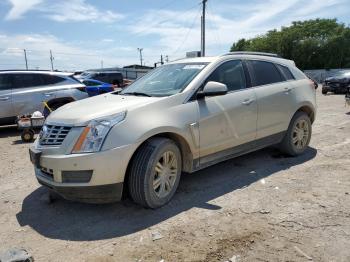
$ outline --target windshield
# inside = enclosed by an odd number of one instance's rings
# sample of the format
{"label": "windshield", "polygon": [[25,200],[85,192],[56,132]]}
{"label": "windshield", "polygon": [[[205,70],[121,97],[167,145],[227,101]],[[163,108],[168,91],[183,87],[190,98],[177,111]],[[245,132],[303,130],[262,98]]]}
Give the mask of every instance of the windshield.
{"label": "windshield", "polygon": [[154,96],[159,97],[166,96],[170,96],[178,93],[182,91],[193,79],[208,63],[178,63],[176,64],[171,64],[165,65],[153,70],[149,73],[136,81],[120,93],[118,94],[125,95],[135,95]]}

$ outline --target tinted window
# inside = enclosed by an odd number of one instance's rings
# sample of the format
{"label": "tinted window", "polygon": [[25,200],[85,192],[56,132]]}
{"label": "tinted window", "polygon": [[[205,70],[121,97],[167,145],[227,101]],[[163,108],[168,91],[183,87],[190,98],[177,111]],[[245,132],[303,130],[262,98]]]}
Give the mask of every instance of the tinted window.
{"label": "tinted window", "polygon": [[53,75],[52,75],[45,74],[41,75],[43,82],[44,85],[51,85],[59,83],[65,81],[65,79],[61,77]]}
{"label": "tinted window", "polygon": [[269,62],[261,61],[249,61],[250,68],[252,72],[251,73],[253,74],[252,77],[254,81],[253,86],[265,85],[284,81],[280,73],[274,64]]}
{"label": "tinted window", "polygon": [[97,82],[90,81],[86,80],[84,80],[83,83],[87,86],[98,86],[101,85]]}
{"label": "tinted window", "polygon": [[218,67],[209,77],[206,82],[212,81],[219,82],[227,85],[228,91],[232,91],[241,89],[246,88],[246,80],[243,66],[241,61],[239,60],[234,60],[236,61],[232,61],[226,62]]}
{"label": "tinted window", "polygon": [[40,74],[33,74],[27,73],[29,74],[13,74],[13,88],[20,88],[33,87],[40,86],[44,84],[43,82]]}
{"label": "tinted window", "polygon": [[4,74],[0,74],[0,90],[4,90],[11,89],[10,78],[9,80],[9,75]]}
{"label": "tinted window", "polygon": [[277,64],[276,65],[279,69],[282,74],[286,80],[294,80],[294,77],[290,71],[288,67]]}

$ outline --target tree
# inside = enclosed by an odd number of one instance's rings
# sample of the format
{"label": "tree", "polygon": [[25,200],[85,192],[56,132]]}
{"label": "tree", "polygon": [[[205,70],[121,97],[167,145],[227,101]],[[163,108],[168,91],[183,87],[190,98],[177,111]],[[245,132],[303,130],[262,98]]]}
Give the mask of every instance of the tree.
{"label": "tree", "polygon": [[251,39],[241,39],[232,45],[231,51],[255,51],[276,53],[285,58],[294,60],[301,69],[339,68],[350,67],[350,28],[341,23],[338,23],[336,19],[313,19],[315,20],[299,21],[292,22],[292,25],[288,27],[283,27],[279,30],[274,29],[264,34]]}

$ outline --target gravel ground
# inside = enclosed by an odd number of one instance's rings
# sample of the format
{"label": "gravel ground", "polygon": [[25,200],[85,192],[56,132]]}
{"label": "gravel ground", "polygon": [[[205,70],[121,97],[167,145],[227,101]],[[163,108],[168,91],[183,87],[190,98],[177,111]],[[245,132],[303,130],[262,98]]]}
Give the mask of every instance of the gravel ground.
{"label": "gravel ground", "polygon": [[127,200],[119,203],[106,205],[89,205],[60,200],[48,204],[46,189],[38,185],[28,158],[28,144],[22,144],[15,128],[0,128],[0,252],[13,247],[23,247],[38,261],[162,261],[250,261],[350,261],[350,107],[344,107],[344,96],[322,96],[318,89],[318,115],[313,127],[313,136],[310,146],[305,154],[296,158],[285,158],[272,148],[266,149],[224,162],[193,174],[183,176],[177,193],[171,204],[156,210],[144,209]]}

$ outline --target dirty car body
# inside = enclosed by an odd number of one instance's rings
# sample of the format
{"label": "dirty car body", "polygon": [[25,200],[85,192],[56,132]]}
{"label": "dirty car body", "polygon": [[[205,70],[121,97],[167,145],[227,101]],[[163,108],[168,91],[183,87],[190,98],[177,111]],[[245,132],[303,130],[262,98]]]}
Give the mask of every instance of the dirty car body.
{"label": "dirty car body", "polygon": [[[313,123],[316,111],[315,92],[313,84],[291,61],[267,55],[240,54],[232,53],[218,57],[209,57],[186,59],[170,63],[152,71],[119,93],[109,93],[68,104],[51,114],[47,119],[41,134],[30,149],[30,153],[38,182],[68,199],[95,203],[119,201],[126,186],[136,202],[148,207],[155,208],[168,202],[176,189],[181,172],[190,173],[227,159],[253,151],[283,141],[295,116],[302,113]],[[266,82],[260,81],[257,75],[264,75],[262,66],[274,69],[275,79],[267,78]],[[150,192],[142,192],[150,185]],[[164,193],[167,189],[172,190],[168,195]],[[158,186],[164,180],[164,186]],[[136,188],[141,183],[142,187]]]}

